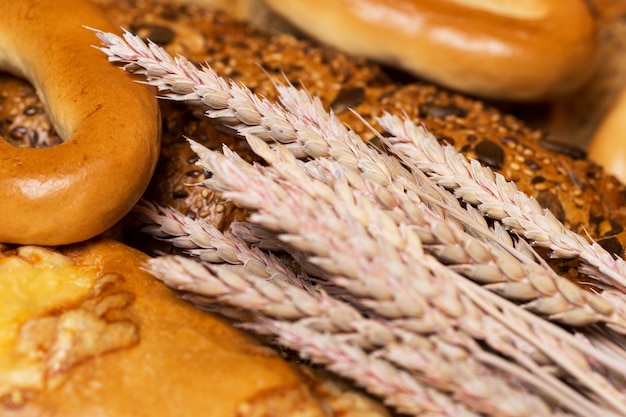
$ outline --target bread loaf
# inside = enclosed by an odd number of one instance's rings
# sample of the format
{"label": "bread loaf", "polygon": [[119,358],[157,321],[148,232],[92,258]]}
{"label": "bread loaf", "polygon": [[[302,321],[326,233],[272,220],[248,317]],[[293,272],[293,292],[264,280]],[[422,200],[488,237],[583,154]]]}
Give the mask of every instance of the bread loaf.
{"label": "bread loaf", "polygon": [[312,393],[303,375],[271,350],[216,316],[204,313],[176,297],[174,293],[141,269],[147,257],[142,253],[111,240],[98,240],[57,250],[34,246],[2,247],[0,251],[0,296],[3,300],[2,329],[0,336],[0,416],[91,416],[122,417],[197,415],[216,417],[255,416],[327,416],[318,399]]}
{"label": "bread loaf", "polygon": [[[447,141],[470,157],[475,158],[517,183],[521,190],[536,197],[543,206],[550,209],[566,226],[579,233],[587,233],[615,255],[622,256],[626,241],[625,225],[625,188],[617,179],[605,173],[601,167],[587,159],[585,152],[539,130],[532,129],[515,117],[505,114],[485,103],[424,83],[403,83],[381,68],[360,58],[353,58],[329,48],[284,34],[268,35],[248,25],[229,18],[225,13],[192,5],[178,6],[165,3],[140,1],[114,7],[106,0],[98,0],[111,19],[145,37],[155,39],[173,54],[179,53],[199,63],[207,62],[220,74],[242,82],[258,93],[271,99],[276,97],[273,81],[287,79],[321,98],[324,103],[368,140],[375,135],[347,109],[353,109],[376,127],[374,117],[386,111],[396,114],[405,112],[418,123],[422,123],[442,141]],[[247,154],[243,139],[235,137],[230,129],[221,127],[204,117],[202,109],[162,100],[164,147],[156,174],[145,197],[176,208],[192,217],[203,217],[219,226],[243,214],[204,188],[192,186],[204,179],[204,174],[194,163],[196,157],[185,142],[188,137],[217,149],[224,143],[241,153]]]}

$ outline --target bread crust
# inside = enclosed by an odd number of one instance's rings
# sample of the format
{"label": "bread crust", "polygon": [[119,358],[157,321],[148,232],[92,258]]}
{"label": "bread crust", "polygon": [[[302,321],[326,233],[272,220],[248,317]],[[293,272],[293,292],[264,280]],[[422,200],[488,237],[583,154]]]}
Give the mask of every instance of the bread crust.
{"label": "bread crust", "polygon": [[146,188],[157,161],[160,143],[160,118],[154,90],[135,82],[128,74],[109,64],[103,54],[92,47],[98,39],[82,25],[118,32],[91,3],[85,0],[71,0],[56,2],[36,0],[4,1],[0,7],[0,68],[25,78],[34,85],[64,143],[47,149],[18,148],[0,139],[0,241],[11,243],[56,245],[82,241],[98,234],[111,227],[131,209]]}
{"label": "bread crust", "polygon": [[589,158],[597,163],[601,164],[609,172],[619,178],[622,182],[626,182],[626,148],[623,143],[626,138],[626,89],[619,94],[619,95],[609,112],[601,122],[599,127],[592,137],[589,147]]}
{"label": "bread crust", "polygon": [[[45,374],[42,384],[31,389],[23,389],[0,398],[0,415],[8,417],[28,416],[33,417],[55,416],[72,417],[94,416],[109,417],[167,417],[184,415],[213,417],[284,416],[301,416],[322,417],[326,415],[301,374],[274,351],[217,316],[201,311],[182,299],[141,269],[147,260],[147,256],[116,241],[99,239],[53,251],[67,257],[78,266],[93,270],[96,276],[89,295],[72,304],[29,319],[21,326],[21,336],[27,342],[23,345],[37,347],[26,354],[41,358]],[[49,366],[51,358],[76,358],[72,361],[61,359],[61,365]],[[0,258],[13,254],[10,249],[0,252]],[[62,356],[55,349],[59,344],[63,350]],[[41,337],[49,333],[49,339]]]}
{"label": "bread crust", "polygon": [[327,0],[313,1],[291,0],[266,0],[268,5],[307,34],[348,53],[360,55],[402,68],[424,79],[461,92],[484,98],[527,101],[551,98],[573,90],[586,80],[592,71],[596,44],[596,29],[592,14],[583,0],[559,0],[520,2],[457,0]]}

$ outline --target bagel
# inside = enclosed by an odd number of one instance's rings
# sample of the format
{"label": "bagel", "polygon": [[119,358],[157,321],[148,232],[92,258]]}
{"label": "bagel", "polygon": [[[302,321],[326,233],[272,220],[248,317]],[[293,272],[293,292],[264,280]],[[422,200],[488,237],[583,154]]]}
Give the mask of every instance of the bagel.
{"label": "bagel", "polygon": [[94,5],[85,0],[68,0],[60,2],[33,0],[3,1],[0,7],[0,69],[24,78],[33,84],[64,143],[44,149],[20,148],[0,139],[0,241],[9,243],[53,245],[83,241],[108,229],[128,213],[146,188],[157,162],[160,145],[160,114],[154,90],[135,82],[129,75],[109,64],[104,56],[91,46],[98,40],[84,25],[117,31]]}
{"label": "bagel", "polygon": [[549,99],[573,90],[582,84],[592,72],[596,45],[596,27],[593,17],[584,0],[479,1],[475,0],[327,0],[313,1],[291,0],[264,0],[271,8],[307,34],[351,54],[357,54],[402,68],[424,79],[457,91],[483,98],[522,101]]}

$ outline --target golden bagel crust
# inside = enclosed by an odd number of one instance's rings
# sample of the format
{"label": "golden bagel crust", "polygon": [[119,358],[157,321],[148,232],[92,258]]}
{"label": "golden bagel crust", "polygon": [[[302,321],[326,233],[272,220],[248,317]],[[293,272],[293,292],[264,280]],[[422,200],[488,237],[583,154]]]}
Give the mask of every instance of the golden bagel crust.
{"label": "golden bagel crust", "polygon": [[559,0],[518,2],[495,0],[314,0],[266,0],[269,6],[309,35],[352,54],[361,55],[403,68],[425,79],[458,91],[485,98],[515,100],[532,100],[549,98],[575,89],[590,75],[596,46],[595,22],[584,0]]}
{"label": "golden bagel crust", "polygon": [[0,68],[27,79],[35,86],[60,136],[67,140],[61,145],[45,149],[18,148],[0,139],[0,242],[53,245],[83,241],[108,229],[127,213],[141,196],[149,181],[158,157],[160,138],[159,110],[154,91],[135,82],[129,75],[109,64],[101,52],[92,47],[98,40],[84,25],[110,31],[117,31],[92,4],[85,0],[71,0],[55,2],[33,0],[3,1],[0,6]]}

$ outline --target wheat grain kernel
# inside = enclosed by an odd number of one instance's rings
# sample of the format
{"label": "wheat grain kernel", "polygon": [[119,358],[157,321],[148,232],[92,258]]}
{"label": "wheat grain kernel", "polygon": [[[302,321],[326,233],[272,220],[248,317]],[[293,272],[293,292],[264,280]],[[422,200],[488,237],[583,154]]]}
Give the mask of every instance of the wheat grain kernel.
{"label": "wheat grain kernel", "polygon": [[557,293],[558,289],[553,279],[545,275],[550,275],[550,271],[548,271],[544,274],[531,272],[527,276],[527,278],[530,282],[540,294],[545,295],[549,295],[551,296]]}
{"label": "wheat grain kernel", "polygon": [[533,300],[537,298],[537,293],[533,286],[528,283],[524,282],[513,282],[511,283],[504,283],[488,284],[486,287],[491,290],[496,292],[506,298],[516,300],[522,301]]}
{"label": "wheat grain kernel", "polygon": [[583,306],[585,303],[585,298],[580,290],[580,287],[570,281],[565,279],[566,280],[560,280],[556,283],[559,289],[559,292],[571,303],[577,306]]}
{"label": "wheat grain kernel", "polygon": [[571,308],[571,304],[566,300],[559,296],[557,297],[545,297],[536,299],[529,303],[524,304],[524,307],[529,310],[538,312],[545,315],[551,315],[559,313],[566,311]]}
{"label": "wheat grain kernel", "polygon": [[596,320],[595,316],[584,308],[576,308],[551,316],[551,319],[558,320],[569,325],[576,326],[582,326],[590,324],[595,322]]}
{"label": "wheat grain kernel", "polygon": [[596,295],[592,293],[587,293],[585,298],[588,305],[596,311],[601,314],[608,316],[612,315],[615,311],[615,309],[611,303],[600,296]]}

